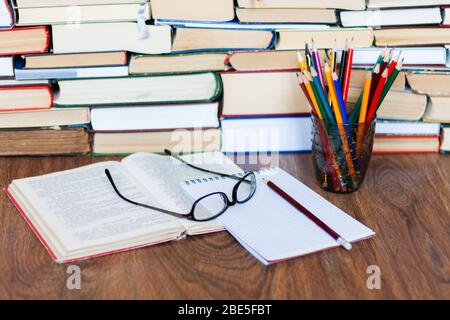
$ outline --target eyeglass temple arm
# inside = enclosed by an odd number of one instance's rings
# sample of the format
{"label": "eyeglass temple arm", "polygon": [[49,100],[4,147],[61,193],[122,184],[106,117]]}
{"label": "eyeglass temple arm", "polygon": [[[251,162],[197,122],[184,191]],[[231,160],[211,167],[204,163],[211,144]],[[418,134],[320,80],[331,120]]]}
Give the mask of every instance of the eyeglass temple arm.
{"label": "eyeglass temple arm", "polygon": [[129,199],[122,195],[118,189],[113,179],[109,170],[105,168],[105,173],[107,177],[113,188],[119,197],[125,201],[134,205],[154,210],[174,216],[180,218],[187,218],[185,217],[189,215],[187,214],[183,214],[171,211],[165,209],[152,206],[145,204],[139,203]]}
{"label": "eyeglass temple arm", "polygon": [[242,178],[237,177],[234,175],[227,174],[214,171],[198,167],[188,162],[183,159],[178,155],[167,149],[164,150],[167,155],[171,156],[184,164],[190,167],[204,172],[213,174],[234,179],[236,180],[240,180]]}

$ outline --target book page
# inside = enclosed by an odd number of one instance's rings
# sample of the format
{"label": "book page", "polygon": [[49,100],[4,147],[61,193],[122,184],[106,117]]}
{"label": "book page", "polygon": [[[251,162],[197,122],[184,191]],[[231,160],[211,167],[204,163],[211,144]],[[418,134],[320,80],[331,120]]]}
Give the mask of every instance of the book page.
{"label": "book page", "polygon": [[122,241],[129,243],[130,239],[147,235],[153,239],[158,234],[166,234],[172,232],[182,233],[185,228],[173,218],[156,211],[136,206],[121,199],[114,191],[105,174],[105,168],[109,169],[119,190],[127,197],[135,201],[150,204],[158,205],[158,201],[146,192],[139,182],[130,177],[118,162],[104,162],[76,169],[30,178],[13,181],[13,187],[19,191],[36,212],[41,223],[45,224],[38,229],[45,230],[53,235],[46,234],[47,238],[56,239],[66,252],[72,252],[78,250],[85,250],[90,247],[101,246]]}
{"label": "book page", "polygon": [[[162,203],[164,208],[181,213],[189,213],[195,200],[182,188],[182,183],[188,180],[197,179],[201,179],[215,176],[215,175],[203,172],[190,167],[171,157],[154,154],[144,153],[138,153],[125,158],[122,162],[125,168],[148,189],[148,191]],[[235,173],[243,171],[239,167],[221,153],[200,153],[183,156],[182,158],[199,167],[223,173]],[[223,229],[222,224],[216,221],[204,222],[200,223],[183,219],[178,219],[183,223],[190,234],[199,233]],[[218,191],[223,190],[211,190],[211,192]]]}

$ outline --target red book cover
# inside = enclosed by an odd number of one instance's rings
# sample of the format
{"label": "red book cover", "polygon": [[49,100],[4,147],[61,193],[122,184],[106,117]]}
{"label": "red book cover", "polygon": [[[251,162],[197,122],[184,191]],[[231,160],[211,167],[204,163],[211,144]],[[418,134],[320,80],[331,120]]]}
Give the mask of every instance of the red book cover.
{"label": "red book cover", "polygon": [[[33,110],[45,110],[49,109],[53,107],[54,94],[52,88],[47,85],[25,85],[21,86],[8,86],[0,87],[0,112],[28,111]],[[44,105],[38,105],[33,101],[30,100],[29,106],[23,107],[22,108],[14,107],[14,105],[8,106],[2,98],[2,92],[7,94],[13,91],[17,91],[15,92],[19,93],[26,90],[28,91],[32,90],[41,91],[47,96],[48,103]]]}
{"label": "red book cover", "polygon": [[[25,54],[39,53],[43,53],[48,52],[50,44],[50,32],[48,26],[34,26],[30,27],[19,27],[7,30],[0,30],[0,45],[2,41],[6,43],[9,35],[13,35],[14,39],[13,43],[7,46],[0,46],[0,56],[7,56]],[[38,46],[25,50],[20,50],[19,47],[14,47],[14,45],[20,46],[26,44],[30,42],[30,37],[26,38],[20,39],[19,35],[25,33],[31,30],[40,30],[44,37],[44,41]]]}

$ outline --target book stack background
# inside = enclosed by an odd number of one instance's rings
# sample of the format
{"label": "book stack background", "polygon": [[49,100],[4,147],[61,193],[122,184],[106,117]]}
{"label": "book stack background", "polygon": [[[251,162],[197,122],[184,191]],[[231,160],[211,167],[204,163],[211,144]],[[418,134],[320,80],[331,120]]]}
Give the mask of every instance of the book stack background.
{"label": "book stack background", "polygon": [[298,66],[296,50],[302,50],[313,40],[323,59],[334,46],[341,49],[350,44],[356,48],[349,101],[355,102],[364,78],[365,70],[371,66],[385,46],[395,49],[392,55],[402,54],[406,71],[399,76],[380,110],[375,147],[376,153],[450,152],[450,129],[444,123],[450,123],[450,64],[447,60],[450,41],[449,1],[427,0],[334,0],[236,0],[0,0],[0,129],[1,155],[110,154],[126,154],[140,151],[161,152],[167,147],[182,152],[221,150],[225,152],[292,152],[311,151],[311,125],[308,102],[299,89],[296,77]]}

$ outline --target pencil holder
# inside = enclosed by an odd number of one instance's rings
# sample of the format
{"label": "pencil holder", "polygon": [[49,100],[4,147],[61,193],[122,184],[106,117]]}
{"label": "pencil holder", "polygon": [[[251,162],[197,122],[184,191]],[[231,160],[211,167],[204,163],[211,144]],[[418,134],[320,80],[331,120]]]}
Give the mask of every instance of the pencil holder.
{"label": "pencil holder", "polygon": [[315,172],[318,181],[322,188],[328,191],[338,193],[349,193],[358,190],[364,180],[368,168],[372,153],[376,123],[376,118],[369,122],[352,125],[344,125],[326,122],[320,119],[316,116],[312,114],[313,130],[312,153]]}

